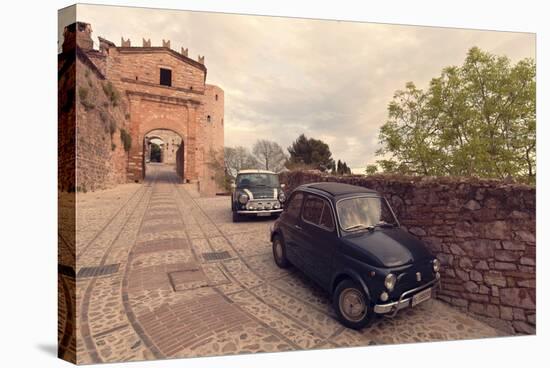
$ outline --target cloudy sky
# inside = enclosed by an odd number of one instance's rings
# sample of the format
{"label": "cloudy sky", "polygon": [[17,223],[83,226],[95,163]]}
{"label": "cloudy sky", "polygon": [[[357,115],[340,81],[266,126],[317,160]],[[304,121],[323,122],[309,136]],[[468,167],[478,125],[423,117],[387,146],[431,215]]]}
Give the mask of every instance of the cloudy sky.
{"label": "cloudy sky", "polygon": [[[78,5],[76,20],[91,23],[97,48],[97,36],[102,36],[120,45],[121,37],[130,38],[133,45],[141,46],[142,38],[151,39],[153,46],[162,46],[162,39],[171,39],[171,47],[177,51],[183,46],[189,49],[189,56],[195,59],[204,54],[208,70],[207,83],[219,85],[225,92],[225,141],[227,146],[243,145],[250,147],[258,139],[266,138],[276,141],[285,149],[302,133],[328,143],[335,159],[343,159],[357,173],[376,160],[375,152],[378,147],[378,130],[387,118],[387,106],[396,90],[403,88],[406,82],[412,81],[422,88],[446,66],[461,65],[469,48],[476,46],[499,55],[506,55],[514,61],[527,57],[535,58],[535,34],[348,22],[269,17],[90,5]],[[60,27],[72,22],[68,14],[60,13]]]}

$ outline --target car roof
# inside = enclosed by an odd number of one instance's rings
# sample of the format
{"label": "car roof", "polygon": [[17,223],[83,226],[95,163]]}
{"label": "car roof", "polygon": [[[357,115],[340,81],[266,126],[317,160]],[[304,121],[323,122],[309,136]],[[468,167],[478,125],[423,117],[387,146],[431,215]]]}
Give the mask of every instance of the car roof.
{"label": "car roof", "polygon": [[352,194],[361,194],[365,193],[379,195],[377,191],[363,187],[343,183],[331,182],[319,182],[317,183],[313,183],[301,185],[296,189],[312,189],[324,192],[329,194],[333,196],[340,196]]}
{"label": "car roof", "polygon": [[258,173],[275,174],[274,172],[266,170],[250,169],[245,169],[247,170],[242,170],[238,171],[237,175],[240,174]]}

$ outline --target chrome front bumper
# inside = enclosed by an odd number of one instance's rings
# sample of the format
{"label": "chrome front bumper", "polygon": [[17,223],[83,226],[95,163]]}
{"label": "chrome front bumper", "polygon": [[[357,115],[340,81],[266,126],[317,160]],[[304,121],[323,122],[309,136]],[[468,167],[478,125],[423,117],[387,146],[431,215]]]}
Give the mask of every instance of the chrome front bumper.
{"label": "chrome front bumper", "polygon": [[271,210],[238,210],[237,213],[246,215],[247,214],[256,214],[267,213],[272,214],[279,213],[283,212],[283,209],[273,209]]}
{"label": "chrome front bumper", "polygon": [[439,285],[440,280],[437,278],[428,283],[420,286],[416,288],[403,292],[400,297],[397,301],[384,304],[376,304],[374,307],[374,312],[378,314],[386,314],[391,313],[390,317],[395,316],[398,311],[405,308],[409,307],[411,304],[412,298],[411,294],[428,289],[434,289],[436,284]]}

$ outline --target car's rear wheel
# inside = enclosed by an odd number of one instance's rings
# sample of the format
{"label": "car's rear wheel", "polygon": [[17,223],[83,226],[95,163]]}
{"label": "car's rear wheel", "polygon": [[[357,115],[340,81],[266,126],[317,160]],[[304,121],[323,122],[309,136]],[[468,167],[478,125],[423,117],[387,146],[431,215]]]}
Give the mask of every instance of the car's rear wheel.
{"label": "car's rear wheel", "polygon": [[354,281],[348,279],[340,282],[336,288],[333,299],[333,306],[341,323],[347,327],[355,329],[360,329],[368,325],[373,314],[372,308],[370,305],[370,300],[360,285]]}
{"label": "car's rear wheel", "polygon": [[290,262],[288,260],[286,256],[286,250],[284,242],[280,236],[275,236],[273,239],[272,243],[274,260],[278,267],[283,268],[287,268],[290,266]]}

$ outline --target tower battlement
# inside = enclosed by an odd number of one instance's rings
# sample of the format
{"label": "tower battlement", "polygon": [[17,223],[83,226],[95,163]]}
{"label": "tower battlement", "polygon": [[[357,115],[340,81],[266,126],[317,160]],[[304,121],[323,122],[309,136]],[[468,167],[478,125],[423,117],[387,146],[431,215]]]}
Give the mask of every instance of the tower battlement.
{"label": "tower battlement", "polygon": [[[64,40],[62,46],[62,50],[64,53],[74,50],[76,45],[81,49],[86,50],[92,50],[94,45],[92,34],[93,31],[90,23],[82,22],[75,22],[65,27],[63,34]],[[177,51],[171,48],[171,41],[169,40],[162,39],[162,45],[158,46],[153,46],[150,38],[146,39],[142,37],[142,48],[165,48],[182,56],[195,61],[201,64],[205,65],[205,57],[199,54],[196,60],[189,57],[189,49],[182,46],[180,52]],[[100,51],[105,52],[111,47],[117,47],[113,42],[98,36]],[[130,38],[121,37],[120,47],[125,48],[139,48],[139,46],[132,46]]]}
{"label": "tower battlement", "polygon": [[87,50],[93,48],[93,40],[91,35],[93,31],[89,23],[81,22],[75,22],[65,27],[63,34],[64,40],[62,46],[62,52],[69,52],[75,49],[77,44],[79,48]]}
{"label": "tower battlement", "polygon": [[[196,60],[189,57],[189,49],[182,46],[180,52],[177,51],[171,48],[171,41],[169,40],[162,39],[162,45],[158,46],[153,46],[150,38],[146,39],[147,38],[142,38],[142,48],[152,48],[156,47],[161,48],[165,48],[177,53],[187,58],[189,58],[201,64],[205,64],[205,56],[199,54]],[[128,48],[139,48],[139,46],[132,46],[130,38],[126,39],[123,37],[121,37],[121,47]],[[100,37],[100,41],[108,41]],[[115,47],[113,43],[110,43]]]}

